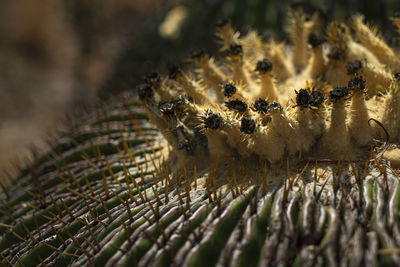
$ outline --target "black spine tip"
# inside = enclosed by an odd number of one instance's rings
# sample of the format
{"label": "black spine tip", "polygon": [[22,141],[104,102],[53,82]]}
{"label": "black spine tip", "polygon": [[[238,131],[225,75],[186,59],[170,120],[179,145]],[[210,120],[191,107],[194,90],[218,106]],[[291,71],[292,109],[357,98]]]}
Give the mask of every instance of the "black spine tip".
{"label": "black spine tip", "polygon": [[349,88],[345,86],[343,87],[335,87],[331,92],[330,90],[329,96],[331,100],[337,100],[343,98],[349,94]]}
{"label": "black spine tip", "polygon": [[255,121],[253,119],[247,118],[243,117],[245,118],[242,118],[241,123],[240,131],[245,133],[248,134],[252,134],[254,132],[256,125]]}
{"label": "black spine tip", "polygon": [[240,112],[244,112],[246,111],[248,107],[247,103],[239,99],[234,99],[227,102],[225,102],[225,104],[228,108],[229,109],[234,110]]}
{"label": "black spine tip", "polygon": [[312,91],[311,95],[310,104],[312,106],[317,107],[323,104],[325,100],[325,96],[324,93],[318,90],[314,90],[316,91]]}
{"label": "black spine tip", "polygon": [[163,102],[159,102],[159,106],[158,107],[160,112],[164,115],[173,115],[175,111],[175,108],[176,106],[174,102],[166,101],[161,101]]}
{"label": "black spine tip", "polygon": [[264,113],[266,113],[268,111],[269,103],[265,100],[261,98],[260,98],[256,100],[254,105],[254,109],[259,112]]}
{"label": "black spine tip", "polygon": [[204,123],[204,127],[207,128],[215,130],[219,128],[222,124],[223,120],[221,116],[218,114],[214,114],[210,111],[207,111],[206,115],[203,117]]}
{"label": "black spine tip", "polygon": [[180,95],[177,99],[174,99],[170,101],[163,101],[159,102],[159,111],[164,115],[171,115],[175,114],[176,109],[180,106],[184,104],[185,104],[185,100],[184,96]]}
{"label": "black spine tip", "polygon": [[274,102],[270,104],[268,108],[268,110],[277,110],[282,111],[283,109],[280,103],[278,102]]}
{"label": "black spine tip", "polygon": [[157,86],[160,82],[161,84],[161,76],[156,72],[155,72],[148,74],[144,79],[145,83],[146,83],[152,86]]}
{"label": "black spine tip", "polygon": [[182,72],[181,68],[177,65],[173,65],[169,67],[169,78],[172,79],[176,79],[178,75]]}
{"label": "black spine tip", "polygon": [[348,74],[354,74],[359,71],[362,67],[362,61],[358,59],[348,64],[347,71]]}
{"label": "black spine tip", "polygon": [[229,82],[227,82],[223,87],[224,91],[224,95],[227,97],[231,97],[233,95],[237,92],[237,89],[235,85]]}
{"label": "black spine tip", "polygon": [[242,55],[243,53],[243,49],[241,45],[237,44],[232,44],[228,50],[227,49],[228,54],[235,55]]}
{"label": "black spine tip", "polygon": [[139,98],[141,101],[145,101],[153,98],[154,94],[152,87],[148,84],[142,84],[138,86],[137,87],[137,93],[138,91]]}
{"label": "black spine tip", "polygon": [[297,93],[296,98],[296,104],[302,108],[307,108],[309,105],[311,100],[311,96],[308,90],[302,89],[301,88],[299,92],[295,92]]}
{"label": "black spine tip", "polygon": [[363,77],[359,76],[360,77],[356,77],[350,80],[348,84],[349,89],[353,89],[352,90],[364,92],[366,87],[365,80],[364,81]]}
{"label": "black spine tip", "polygon": [[308,43],[313,47],[317,47],[324,43],[325,41],[326,40],[322,37],[313,33],[311,33],[308,37]]}
{"label": "black spine tip", "polygon": [[329,55],[327,55],[329,59],[335,60],[339,60],[344,59],[346,55],[345,51],[344,51],[340,49],[335,48],[331,50],[328,54]]}
{"label": "black spine tip", "polygon": [[265,73],[272,70],[272,64],[269,60],[265,59],[264,59],[260,61],[258,61],[256,66],[255,71],[257,71],[261,73]]}

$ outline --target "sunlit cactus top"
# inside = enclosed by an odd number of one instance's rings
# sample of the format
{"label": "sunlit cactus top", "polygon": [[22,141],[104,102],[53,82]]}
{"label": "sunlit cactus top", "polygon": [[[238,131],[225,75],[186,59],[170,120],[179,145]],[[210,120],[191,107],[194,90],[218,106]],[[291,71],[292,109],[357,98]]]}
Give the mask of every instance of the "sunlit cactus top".
{"label": "sunlit cactus top", "polygon": [[311,160],[331,159],[362,160],[370,156],[368,152],[378,139],[384,141],[389,137],[391,142],[398,142],[400,138],[399,82],[397,78],[400,69],[399,58],[374,29],[364,24],[362,15],[353,15],[346,24],[337,21],[327,22],[322,14],[318,13],[308,17],[299,5],[292,8],[289,32],[291,46],[277,42],[271,38],[264,40],[254,29],[243,35],[235,31],[227,20],[220,21],[217,26],[217,34],[221,47],[217,60],[203,51],[195,51],[191,56],[192,68],[184,69],[174,65],[166,78],[153,73],[146,78],[146,83],[139,87],[139,96],[146,106],[152,122],[161,130],[171,147],[170,161],[178,165],[201,165],[205,167],[216,162],[228,163],[234,160],[256,160],[273,164],[292,158]]}

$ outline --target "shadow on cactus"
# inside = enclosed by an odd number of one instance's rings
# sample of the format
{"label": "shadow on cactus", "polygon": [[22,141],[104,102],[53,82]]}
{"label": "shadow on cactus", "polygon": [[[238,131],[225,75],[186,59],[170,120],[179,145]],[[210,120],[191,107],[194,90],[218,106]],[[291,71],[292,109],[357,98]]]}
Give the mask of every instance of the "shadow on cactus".
{"label": "shadow on cactus", "polygon": [[[220,55],[215,58],[201,51],[194,52],[190,58],[192,69],[173,66],[165,77],[155,73],[147,76],[144,83],[136,89],[144,106],[138,105],[130,93],[121,96],[115,102],[100,109],[58,142],[50,152],[25,171],[5,193],[1,214],[0,260],[5,265],[30,266],[34,265],[157,266],[256,266],[295,265],[314,266],[337,265],[400,265],[399,249],[400,191],[397,166],[400,131],[399,59],[391,48],[357,15],[350,18],[348,25],[335,21],[328,23],[318,13],[308,17],[298,6],[292,9],[290,31],[293,45],[289,46],[261,38],[254,30],[243,35],[233,30],[228,21],[217,23],[217,35],[221,43]],[[148,112],[150,123],[144,118],[144,109]]]}

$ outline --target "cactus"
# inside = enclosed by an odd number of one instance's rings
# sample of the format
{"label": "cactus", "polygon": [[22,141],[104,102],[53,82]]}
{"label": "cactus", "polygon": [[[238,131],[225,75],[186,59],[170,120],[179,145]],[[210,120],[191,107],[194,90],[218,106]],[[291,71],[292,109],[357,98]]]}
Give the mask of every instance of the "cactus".
{"label": "cactus", "polygon": [[264,41],[253,30],[244,35],[235,32],[228,21],[218,23],[217,34],[221,42],[222,57],[218,60],[198,50],[190,59],[196,68],[194,73],[173,65],[167,77],[151,73],[137,89],[142,106],[133,94],[126,93],[85,119],[54,145],[52,150],[23,172],[3,194],[0,230],[0,259],[3,265],[30,266],[38,265],[155,266],[195,266],[302,265],[306,266],[343,265],[398,265],[400,189],[398,179],[398,169],[391,168],[391,160],[386,160],[385,153],[389,148],[393,155],[400,140],[399,121],[399,87],[398,58],[393,50],[355,15],[349,22],[354,35],[344,23],[332,22],[325,29],[322,17],[317,14],[308,19],[299,6],[292,10],[291,34],[293,47],[287,47],[272,40]]}

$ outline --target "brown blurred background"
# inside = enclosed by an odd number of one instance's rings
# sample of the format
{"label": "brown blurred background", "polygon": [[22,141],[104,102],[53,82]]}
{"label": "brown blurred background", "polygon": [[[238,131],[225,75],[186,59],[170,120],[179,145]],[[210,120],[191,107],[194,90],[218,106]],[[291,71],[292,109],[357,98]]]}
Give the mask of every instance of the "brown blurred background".
{"label": "brown blurred background", "polygon": [[[0,6],[0,170],[6,169],[12,173],[10,166],[23,165],[29,160],[30,155],[29,150],[46,148],[45,143],[51,136],[55,137],[62,128],[66,113],[73,117],[77,110],[92,105],[97,97],[97,92],[108,78],[116,61],[136,35],[149,16],[166,5],[167,1],[157,0],[136,1],[126,0],[109,1],[101,0],[19,0],[5,1],[1,0]],[[3,170],[0,175],[9,175]]]}
{"label": "brown blurred background", "polygon": [[[262,32],[270,32],[279,39],[285,41],[287,37],[284,30],[286,16],[293,1],[285,0],[274,1],[258,0],[8,0],[0,0],[0,178],[15,175],[15,166],[24,166],[30,161],[32,149],[46,150],[46,140],[57,138],[57,134],[65,127],[65,116],[78,119],[82,108],[91,109],[99,98],[103,101],[124,90],[132,90],[149,71],[165,71],[169,64],[182,61],[193,49],[202,48],[212,53],[217,51],[214,40],[214,32],[216,21],[222,18],[229,18],[236,29],[245,30],[248,24]],[[378,26],[392,45],[398,43],[390,22],[390,17],[400,10],[400,1],[392,0],[363,1],[355,0],[304,0],[303,4],[306,11],[311,13],[321,8],[327,10],[327,17],[344,20],[350,13],[359,12],[364,14],[368,21]]]}

